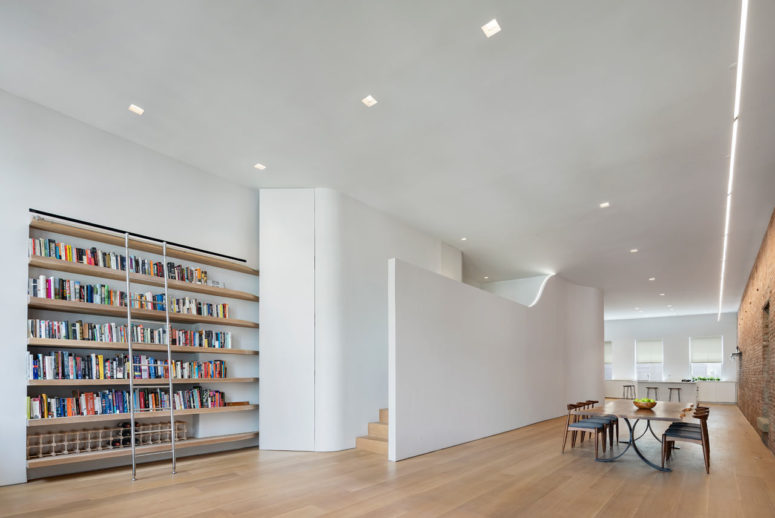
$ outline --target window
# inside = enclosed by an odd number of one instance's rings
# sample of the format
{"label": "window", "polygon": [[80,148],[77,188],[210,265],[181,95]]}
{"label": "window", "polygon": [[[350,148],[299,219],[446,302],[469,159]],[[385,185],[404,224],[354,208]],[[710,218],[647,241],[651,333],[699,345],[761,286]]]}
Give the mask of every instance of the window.
{"label": "window", "polygon": [[604,341],[604,379],[609,380],[613,379],[612,374],[612,368],[613,364],[612,357],[612,341]]}
{"label": "window", "polygon": [[720,336],[716,337],[690,338],[690,359],[691,363],[692,377],[720,377],[723,360],[723,338]]}
{"label": "window", "polygon": [[638,380],[662,380],[663,376],[663,342],[660,340],[636,340],[636,371]]}

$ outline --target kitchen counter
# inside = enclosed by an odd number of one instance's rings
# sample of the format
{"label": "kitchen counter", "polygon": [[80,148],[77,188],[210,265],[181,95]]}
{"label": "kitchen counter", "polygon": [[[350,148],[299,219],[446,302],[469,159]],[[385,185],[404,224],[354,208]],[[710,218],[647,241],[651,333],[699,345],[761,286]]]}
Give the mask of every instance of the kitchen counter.
{"label": "kitchen counter", "polygon": [[674,381],[630,380],[617,379],[604,381],[605,391],[605,396],[611,398],[621,398],[623,394],[622,385],[635,385],[637,398],[647,397],[645,386],[659,386],[658,400],[667,400],[669,394],[668,387],[681,387],[681,400],[690,403],[702,402],[709,403],[735,403],[737,399],[737,381],[702,381],[690,382]]}
{"label": "kitchen counter", "polygon": [[695,382],[673,381],[662,381],[642,380],[638,380],[637,383],[646,385],[647,384],[655,384],[678,385],[693,385],[697,383]]}

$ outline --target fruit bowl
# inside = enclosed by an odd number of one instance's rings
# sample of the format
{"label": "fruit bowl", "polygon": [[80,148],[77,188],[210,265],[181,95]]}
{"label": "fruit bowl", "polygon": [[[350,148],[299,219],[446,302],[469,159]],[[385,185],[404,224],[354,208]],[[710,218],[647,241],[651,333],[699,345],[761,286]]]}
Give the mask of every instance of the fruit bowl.
{"label": "fruit bowl", "polygon": [[656,401],[647,401],[633,400],[633,403],[637,408],[642,409],[651,409],[655,407],[657,403]]}

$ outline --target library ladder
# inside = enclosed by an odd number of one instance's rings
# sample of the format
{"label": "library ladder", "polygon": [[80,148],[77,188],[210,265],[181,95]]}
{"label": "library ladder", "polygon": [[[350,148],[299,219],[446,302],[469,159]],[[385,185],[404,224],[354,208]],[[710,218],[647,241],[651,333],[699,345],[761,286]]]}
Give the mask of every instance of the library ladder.
{"label": "library ladder", "polygon": [[[168,390],[168,404],[170,415],[170,424],[169,433],[171,449],[166,451],[137,454],[136,449],[137,431],[135,427],[135,416],[138,411],[135,405],[135,390],[134,386],[135,370],[135,365],[139,365],[142,373],[142,367],[148,363],[135,364],[132,345],[132,301],[130,276],[129,233],[125,231],[124,237],[126,283],[127,331],[127,340],[130,369],[129,378],[130,426],[131,442],[132,480],[136,481],[136,460],[139,455],[157,455],[161,453],[171,453],[172,474],[176,474],[176,452],[175,448],[176,432],[174,412],[173,372],[173,366],[171,358],[171,336],[168,298],[168,277],[166,249],[167,245],[166,241],[162,241],[162,272],[164,279],[164,291],[163,304],[165,312],[167,361],[166,374],[167,384],[154,387]],[[151,433],[149,430],[141,433]],[[162,368],[162,375],[166,370]],[[168,430],[159,430],[163,433]],[[157,304],[151,300],[152,305]]]}

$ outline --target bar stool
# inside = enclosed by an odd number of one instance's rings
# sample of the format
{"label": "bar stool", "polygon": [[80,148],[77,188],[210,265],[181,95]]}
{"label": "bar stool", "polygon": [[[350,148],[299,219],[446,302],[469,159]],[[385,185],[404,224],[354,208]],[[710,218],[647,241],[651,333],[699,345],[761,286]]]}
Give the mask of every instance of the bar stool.
{"label": "bar stool", "polygon": [[679,403],[681,400],[680,393],[682,388],[678,387],[669,387],[669,401],[672,401],[672,395],[674,390],[677,391],[677,396]]}
{"label": "bar stool", "polygon": [[623,399],[633,399],[636,397],[635,394],[635,386],[633,385],[623,385],[623,389],[622,396]]}
{"label": "bar stool", "polygon": [[650,386],[646,387],[647,393],[645,397],[650,398],[650,393],[653,389],[654,393],[654,399],[656,400],[660,399],[658,397],[658,387],[653,386]]}

